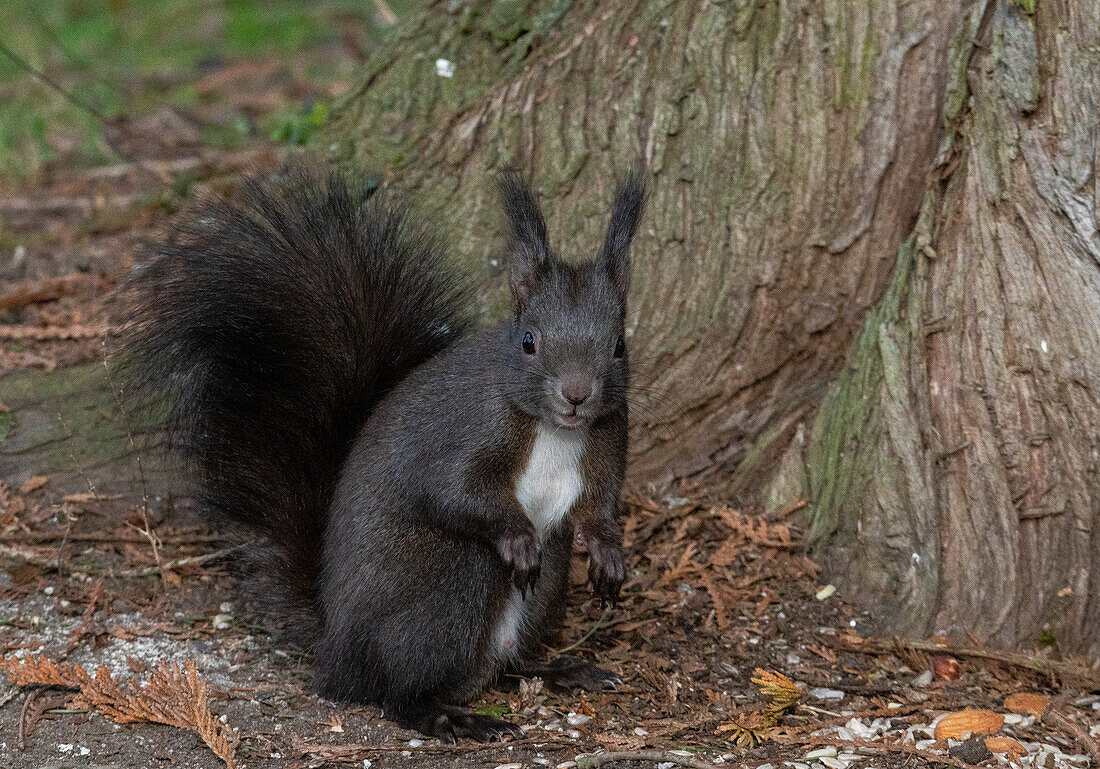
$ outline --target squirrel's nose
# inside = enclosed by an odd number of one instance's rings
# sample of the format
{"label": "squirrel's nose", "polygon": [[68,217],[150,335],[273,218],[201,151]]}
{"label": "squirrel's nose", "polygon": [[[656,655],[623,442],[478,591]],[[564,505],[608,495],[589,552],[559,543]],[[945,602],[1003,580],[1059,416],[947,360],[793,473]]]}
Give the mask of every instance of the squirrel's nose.
{"label": "squirrel's nose", "polygon": [[569,382],[562,385],[562,395],[571,405],[578,406],[584,403],[592,394],[592,387],[591,383],[579,382]]}

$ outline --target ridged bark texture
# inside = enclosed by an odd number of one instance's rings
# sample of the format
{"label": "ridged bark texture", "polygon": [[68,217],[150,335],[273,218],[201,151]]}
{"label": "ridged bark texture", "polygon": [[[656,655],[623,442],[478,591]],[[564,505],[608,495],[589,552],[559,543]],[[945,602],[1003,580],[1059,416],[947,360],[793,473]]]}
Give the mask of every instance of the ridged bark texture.
{"label": "ridged bark texture", "polygon": [[845,370],[826,398],[812,431],[809,458],[814,530],[828,562],[849,592],[881,607],[899,632],[970,634],[1003,645],[1057,642],[1063,650],[1100,657],[1100,251],[1096,220],[1097,111],[1100,106],[1100,4],[988,1],[972,6],[960,35],[959,81],[948,90],[947,134],[939,162],[940,183],[930,188],[919,223],[901,251],[892,286],[867,319]]}
{"label": "ridged bark texture", "polygon": [[510,164],[532,171],[542,193],[553,237],[566,258],[592,255],[601,238],[615,175],[642,161],[651,174],[652,201],[634,250],[629,338],[639,373],[631,470],[634,479],[663,480],[688,474],[718,480],[739,463],[760,434],[788,438],[839,368],[867,309],[880,297],[893,269],[898,245],[914,225],[940,139],[940,106],[959,3],[864,0],[780,0],[776,2],[525,2],[437,2],[378,54],[339,111],[329,136],[337,156],[350,156],[416,196],[422,210],[442,212],[443,228],[470,271],[484,277],[487,316],[501,311],[501,224],[489,175]]}

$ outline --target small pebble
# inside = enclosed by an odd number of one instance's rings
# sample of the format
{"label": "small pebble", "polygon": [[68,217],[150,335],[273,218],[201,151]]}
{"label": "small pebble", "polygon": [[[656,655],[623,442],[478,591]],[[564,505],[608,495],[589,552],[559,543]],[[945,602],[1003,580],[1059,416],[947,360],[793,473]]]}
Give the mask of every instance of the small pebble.
{"label": "small pebble", "polygon": [[588,724],[593,720],[592,716],[571,712],[567,715],[566,719],[569,724],[573,726],[579,726]]}
{"label": "small pebble", "polygon": [[837,754],[837,749],[832,746],[827,746],[808,752],[805,756],[806,760],[819,759],[825,757],[835,757]]}
{"label": "small pebble", "polygon": [[408,741],[408,746],[416,748],[420,747],[424,744],[424,740],[414,738]]}
{"label": "small pebble", "polygon": [[827,701],[838,701],[844,699],[845,693],[839,690],[822,687],[818,687],[810,690],[810,695],[812,699]]}
{"label": "small pebble", "polygon": [[641,727],[634,727],[633,733],[637,736],[642,736],[640,737],[648,736],[648,732]]}
{"label": "small pebble", "polygon": [[837,589],[834,584],[828,584],[819,590],[815,595],[815,599],[819,601],[823,601],[829,598],[835,594]]}
{"label": "small pebble", "polygon": [[912,680],[912,685],[919,687],[925,687],[931,684],[933,680],[933,674],[931,670],[926,670]]}
{"label": "small pebble", "polygon": [[443,58],[438,58],[435,63],[436,71],[438,76],[446,78],[453,78],[455,67],[454,63],[447,59]]}

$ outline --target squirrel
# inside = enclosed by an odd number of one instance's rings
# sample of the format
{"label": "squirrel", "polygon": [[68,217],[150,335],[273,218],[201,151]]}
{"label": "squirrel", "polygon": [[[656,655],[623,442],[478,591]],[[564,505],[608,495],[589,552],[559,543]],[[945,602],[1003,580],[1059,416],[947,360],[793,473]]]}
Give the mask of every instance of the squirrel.
{"label": "squirrel", "polygon": [[377,704],[397,724],[449,742],[523,736],[515,724],[471,711],[465,704],[503,672],[541,677],[556,690],[615,688],[620,678],[574,656],[538,664],[538,652],[561,625],[574,539],[588,548],[590,582],[601,600],[616,601],[625,573],[618,503],[626,465],[629,364],[624,328],[630,273],[628,251],[644,208],[645,187],[637,170],[618,186],[603,244],[593,260],[569,264],[554,254],[536,197],[521,174],[506,171],[497,182],[509,233],[506,255],[512,309],[506,321],[484,331],[471,330],[469,293],[452,272],[440,241],[403,208],[359,178],[333,171],[322,175],[294,165],[247,179],[235,199],[207,199],[181,220],[126,282],[129,316],[121,331],[121,364],[135,389],[167,400],[169,435],[195,475],[197,505],[216,520],[238,524],[262,536],[249,555],[252,592],[299,633],[313,653],[319,692],[335,700]]}

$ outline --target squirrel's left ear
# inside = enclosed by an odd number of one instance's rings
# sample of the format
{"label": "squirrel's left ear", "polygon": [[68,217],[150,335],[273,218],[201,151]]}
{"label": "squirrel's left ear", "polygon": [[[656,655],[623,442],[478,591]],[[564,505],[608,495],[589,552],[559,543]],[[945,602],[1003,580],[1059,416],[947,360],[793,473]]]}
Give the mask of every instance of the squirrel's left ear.
{"label": "squirrel's left ear", "polygon": [[621,297],[625,298],[628,292],[630,279],[629,246],[635,234],[645,206],[646,188],[640,170],[632,170],[618,186],[614,201],[610,220],[603,247],[597,260],[608,272]]}
{"label": "squirrel's left ear", "polygon": [[501,174],[497,183],[503,207],[509,226],[508,262],[510,286],[513,298],[513,306],[517,314],[522,312],[529,298],[553,261],[546,226],[540,209],[530,186],[517,171],[509,170]]}

